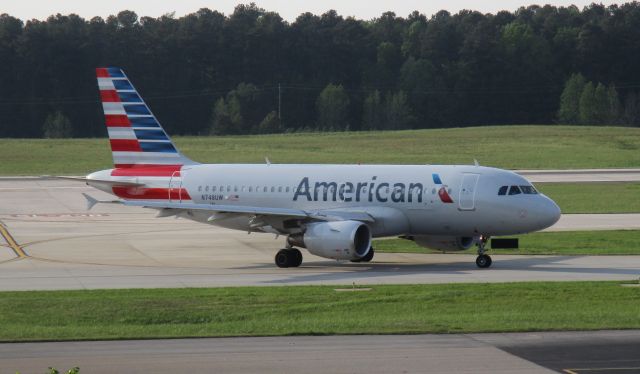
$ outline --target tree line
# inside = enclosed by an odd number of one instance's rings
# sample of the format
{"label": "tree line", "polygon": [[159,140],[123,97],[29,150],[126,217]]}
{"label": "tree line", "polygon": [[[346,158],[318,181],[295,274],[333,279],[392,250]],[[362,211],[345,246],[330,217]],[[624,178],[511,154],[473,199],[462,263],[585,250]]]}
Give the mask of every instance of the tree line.
{"label": "tree line", "polygon": [[359,20],[329,11],[321,15],[303,13],[292,22],[284,21],[277,13],[262,9],[253,4],[238,5],[229,16],[206,8],[184,16],[141,17],[127,10],[108,17],[85,19],[75,15],[54,15],[45,20],[21,20],[2,13],[0,20],[0,137],[104,136],[105,132],[93,68],[100,66],[122,66],[164,126],[171,134],[238,134],[317,130],[375,130],[511,124],[640,124],[640,3],[633,2],[620,5],[576,7],[532,6],[493,14],[465,11],[453,14],[443,10],[429,17],[416,11],[403,18],[389,11],[372,20]]}

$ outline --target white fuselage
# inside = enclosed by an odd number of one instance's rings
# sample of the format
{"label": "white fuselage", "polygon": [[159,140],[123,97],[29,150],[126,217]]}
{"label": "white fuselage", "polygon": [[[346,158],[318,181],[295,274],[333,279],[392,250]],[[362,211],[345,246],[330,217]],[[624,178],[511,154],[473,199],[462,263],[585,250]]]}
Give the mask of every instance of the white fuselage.
{"label": "white fuselage", "polygon": [[[370,225],[373,237],[404,235],[487,236],[519,234],[543,229],[554,224],[561,214],[558,206],[548,197],[538,193],[498,194],[501,186],[532,186],[526,179],[510,171],[487,167],[460,165],[447,166],[425,165],[331,165],[241,164],[203,164],[183,166],[180,172],[171,177],[108,177],[169,189],[167,199],[174,203],[186,201],[191,203],[234,206],[272,207],[319,211],[335,210],[373,213],[377,220]],[[251,231],[251,224],[246,218],[231,214],[214,216],[209,212],[189,211],[184,217],[233,229]],[[90,175],[104,180],[110,169]]]}

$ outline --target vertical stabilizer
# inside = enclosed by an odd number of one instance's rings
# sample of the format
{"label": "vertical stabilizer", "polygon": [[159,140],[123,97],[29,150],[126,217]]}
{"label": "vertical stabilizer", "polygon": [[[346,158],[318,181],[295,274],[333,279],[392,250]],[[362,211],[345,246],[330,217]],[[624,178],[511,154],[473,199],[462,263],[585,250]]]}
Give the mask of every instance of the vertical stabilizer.
{"label": "vertical stabilizer", "polygon": [[120,68],[110,67],[96,69],[97,80],[104,112],[113,157],[113,161],[116,168],[143,168],[161,166],[165,168],[175,168],[179,170],[182,165],[196,164],[180,153],[149,108]]}

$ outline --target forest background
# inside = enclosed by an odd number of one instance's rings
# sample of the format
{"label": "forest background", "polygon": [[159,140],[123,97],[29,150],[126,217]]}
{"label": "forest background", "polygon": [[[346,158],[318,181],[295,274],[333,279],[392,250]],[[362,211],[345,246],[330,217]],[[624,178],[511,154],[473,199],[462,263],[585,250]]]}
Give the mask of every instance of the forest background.
{"label": "forest background", "polygon": [[466,10],[453,15],[444,10],[428,17],[416,11],[404,18],[389,12],[369,21],[343,17],[331,10],[321,15],[301,14],[294,22],[287,22],[277,14],[250,4],[237,6],[230,16],[206,8],[179,18],[169,14],[156,18],[142,17],[128,10],[106,18],[84,19],[75,15],[54,15],[43,21],[18,19],[4,13],[0,17],[0,137],[106,137],[94,69],[100,66],[121,66],[169,133],[182,135],[274,133],[278,132],[412,129],[515,124],[640,125],[640,3],[634,2],[620,5],[577,7],[531,6],[490,15]]}

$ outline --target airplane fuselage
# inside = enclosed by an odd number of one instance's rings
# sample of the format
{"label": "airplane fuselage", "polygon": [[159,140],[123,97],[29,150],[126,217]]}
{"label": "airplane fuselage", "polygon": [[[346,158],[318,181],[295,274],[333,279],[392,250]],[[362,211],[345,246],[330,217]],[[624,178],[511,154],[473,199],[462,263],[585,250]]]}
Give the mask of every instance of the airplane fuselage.
{"label": "airplane fuselage", "polygon": [[[306,210],[375,210],[377,219],[371,226],[373,237],[404,235],[508,235],[536,231],[547,227],[556,222],[560,212],[553,201],[541,194],[498,195],[501,186],[532,186],[526,179],[510,171],[480,166],[455,165],[451,166],[422,165],[339,165],[235,164],[202,164],[185,166],[164,176],[114,176],[112,170],[106,170],[90,175],[101,180],[107,177],[117,180],[146,184],[144,188],[120,188],[115,191],[109,187],[101,188],[122,198],[144,200],[165,199],[173,203],[185,202],[211,205],[267,207],[276,207]],[[252,231],[247,219],[237,219],[232,215],[213,217],[209,212],[192,212],[184,217],[233,229]]]}

